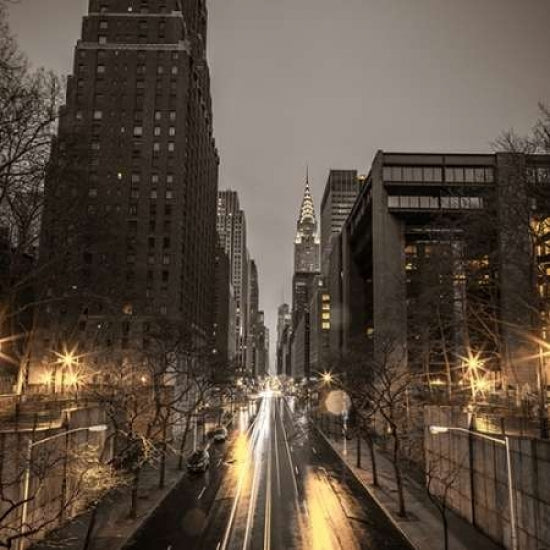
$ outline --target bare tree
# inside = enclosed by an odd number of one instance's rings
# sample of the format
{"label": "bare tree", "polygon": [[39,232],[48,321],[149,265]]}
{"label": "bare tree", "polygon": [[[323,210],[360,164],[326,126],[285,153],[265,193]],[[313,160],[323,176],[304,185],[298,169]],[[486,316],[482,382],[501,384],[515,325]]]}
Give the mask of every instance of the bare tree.
{"label": "bare tree", "polygon": [[459,462],[455,462],[436,455],[429,450],[426,456],[425,481],[425,486],[428,496],[437,509],[440,514],[443,528],[444,550],[449,550],[448,521],[447,513],[449,509],[449,504],[450,494],[464,468],[464,465],[467,459],[467,453],[462,457]]}
{"label": "bare tree", "polygon": [[51,432],[31,431],[25,439],[16,433],[10,435],[4,434],[0,440],[2,444],[0,455],[0,547],[10,549],[21,538],[33,539],[62,524],[65,519],[78,513],[88,506],[94,506],[104,493],[118,482],[111,468],[106,464],[103,446],[87,441],[75,442],[61,431],[49,441],[39,444],[41,437],[51,437]]}

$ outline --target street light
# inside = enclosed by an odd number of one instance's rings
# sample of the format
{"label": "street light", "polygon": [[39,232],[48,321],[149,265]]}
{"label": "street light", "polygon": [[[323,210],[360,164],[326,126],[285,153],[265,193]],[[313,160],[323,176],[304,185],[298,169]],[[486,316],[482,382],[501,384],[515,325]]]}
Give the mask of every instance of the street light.
{"label": "street light", "polygon": [[513,488],[511,460],[509,437],[505,436],[501,439],[463,428],[433,425],[429,425],[429,434],[436,435],[452,432],[457,432],[465,434],[494,442],[505,447],[507,471],[507,476],[509,499],[510,518],[511,534],[512,550],[519,550],[517,536],[517,532],[515,512],[515,502],[513,496]]}
{"label": "street light", "polygon": [[324,384],[328,384],[332,383],[333,379],[332,373],[330,372],[325,372],[323,373],[322,374],[322,379]]}
{"label": "street light", "polygon": [[103,432],[107,430],[107,425],[103,424],[77,428],[56,434],[34,442],[29,438],[26,455],[26,465],[24,475],[23,503],[20,530],[20,534],[21,536],[18,542],[18,550],[23,550],[23,544],[28,511],[29,490],[30,480],[30,465],[32,457],[32,452],[33,448],[40,445],[58,438],[67,436],[71,434],[83,431],[95,432]]}

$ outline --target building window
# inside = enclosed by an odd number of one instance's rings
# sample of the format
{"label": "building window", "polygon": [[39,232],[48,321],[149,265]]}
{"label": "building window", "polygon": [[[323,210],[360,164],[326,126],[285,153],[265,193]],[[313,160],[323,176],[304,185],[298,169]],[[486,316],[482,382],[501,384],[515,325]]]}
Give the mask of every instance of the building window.
{"label": "building window", "polygon": [[153,151],[157,153],[160,152],[160,143],[158,142],[154,142],[153,145]]}
{"label": "building window", "polygon": [[151,177],[151,184],[155,185],[158,184],[159,180],[159,178],[158,174],[152,174]]}
{"label": "building window", "polygon": [[104,74],[105,72],[105,65],[97,65],[96,72],[99,74]]}
{"label": "building window", "polygon": [[171,126],[170,128],[169,126],[169,136],[173,137],[174,135],[175,137],[176,131],[175,127]]}
{"label": "building window", "polygon": [[157,191],[155,190],[151,190],[150,194],[150,198],[153,199],[157,199]]}
{"label": "building window", "polygon": [[169,120],[171,121],[175,121],[176,119],[176,111],[171,110],[169,114]]}
{"label": "building window", "polygon": [[104,35],[99,35],[98,38],[98,43],[101,44],[106,44],[107,42],[107,37]]}
{"label": "building window", "polygon": [[325,320],[330,320],[330,312],[323,312],[322,315],[322,319]]}
{"label": "building window", "polygon": [[168,145],[168,151],[170,152],[174,152],[175,148],[175,146],[174,142],[169,142]]}
{"label": "building window", "polygon": [[97,189],[95,188],[90,188],[88,192],[88,196],[91,198],[93,198],[97,197]]}
{"label": "building window", "polygon": [[132,173],[131,178],[131,182],[139,184],[140,180],[140,174],[136,173]]}
{"label": "building window", "polygon": [[158,136],[157,137],[161,135],[161,127],[159,126],[155,126],[154,129],[154,136]]}
{"label": "building window", "polygon": [[134,126],[133,133],[134,137],[142,137],[143,135],[143,127],[141,126]]}
{"label": "building window", "polygon": [[171,190],[167,190],[165,194],[165,198],[168,200],[171,200],[173,197],[173,192]]}
{"label": "building window", "polygon": [[325,321],[323,322],[322,323],[322,329],[325,330],[329,330],[330,328],[330,322]]}
{"label": "building window", "polygon": [[93,119],[96,120],[102,120],[103,116],[103,112],[100,110],[95,110],[93,114]]}
{"label": "building window", "polygon": [[167,174],[166,179],[166,183],[169,185],[173,184],[174,178],[173,174]]}
{"label": "building window", "polygon": [[162,112],[157,110],[156,112],[155,110],[154,118],[156,121],[160,121],[162,117]]}
{"label": "building window", "polygon": [[163,265],[169,265],[170,263],[170,256],[166,254],[164,255],[163,256]]}
{"label": "building window", "polygon": [[159,74],[159,75],[164,73],[164,67],[162,65],[158,65],[160,66],[157,66],[157,74]]}

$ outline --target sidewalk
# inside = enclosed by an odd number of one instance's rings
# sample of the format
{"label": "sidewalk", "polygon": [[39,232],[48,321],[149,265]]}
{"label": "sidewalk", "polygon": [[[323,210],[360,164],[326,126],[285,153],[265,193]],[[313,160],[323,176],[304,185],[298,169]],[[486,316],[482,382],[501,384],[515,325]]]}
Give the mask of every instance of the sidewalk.
{"label": "sidewalk", "polygon": [[[131,498],[131,486],[120,487],[112,491],[101,500],[97,507],[95,524],[88,550],[121,550],[129,540],[140,528],[175,488],[187,473],[185,462],[183,470],[178,470],[179,455],[171,454],[166,460],[165,485],[163,489],[158,489],[159,477],[159,469],[148,465],[143,469],[140,480],[137,517],[133,519],[129,517]],[[88,511],[75,517],[61,527],[49,533],[47,538],[32,545],[28,550],[60,550],[82,550],[92,513]],[[186,445],[185,456],[192,452],[192,434],[188,434],[189,439]],[[224,424],[229,427],[234,418]]]}
{"label": "sidewalk", "polygon": [[[177,470],[178,456],[171,456],[167,461],[165,489],[158,489],[159,470],[152,467],[147,467],[143,469],[140,486],[137,518],[133,519],[129,518],[131,486],[123,487],[112,491],[97,506],[96,521],[89,550],[120,550],[128,540],[141,526],[175,487],[185,474],[186,470]],[[60,528],[49,534],[47,538],[34,544],[30,550],[50,550],[62,548],[66,550],[82,550],[92,511],[88,511],[76,517]]]}
{"label": "sidewalk", "polygon": [[[397,515],[398,505],[392,463],[384,454],[377,450],[375,451],[377,464],[379,487],[372,487],[372,475],[370,471],[370,458],[366,442],[362,441],[361,454],[362,468],[356,468],[357,454],[356,440],[347,441],[345,455],[343,438],[336,439],[330,438],[316,426],[319,432],[346,463],[349,468],[402,531],[411,543],[419,550],[443,550],[444,546],[442,521],[440,513],[427,495],[423,486],[404,475],[405,499],[408,515],[405,520]],[[502,550],[502,547],[491,540],[468,522],[449,510],[447,512],[449,540],[449,550]]]}

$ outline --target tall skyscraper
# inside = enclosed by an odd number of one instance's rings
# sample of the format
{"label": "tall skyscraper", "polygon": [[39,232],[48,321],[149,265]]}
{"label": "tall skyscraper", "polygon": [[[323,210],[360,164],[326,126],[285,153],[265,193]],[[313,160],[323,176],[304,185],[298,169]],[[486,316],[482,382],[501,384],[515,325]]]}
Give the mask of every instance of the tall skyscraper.
{"label": "tall skyscraper", "polygon": [[89,0],[89,12],[84,18],[81,38],[76,44],[73,73],[68,80],[66,104],[61,113],[58,141],[53,156],[54,170],[61,161],[70,164],[72,177],[59,182],[50,175],[47,182],[41,244],[41,260],[44,266],[58,265],[46,291],[49,296],[71,298],[64,304],[44,311],[48,327],[57,320],[65,327],[64,336],[74,341],[76,321],[81,337],[92,327],[100,327],[99,317],[122,315],[119,344],[133,337],[146,339],[150,321],[159,318],[181,323],[189,332],[194,346],[206,345],[213,323],[212,298],[216,234],[216,201],[219,158],[213,137],[209,71],[206,58],[207,14],[205,1],[177,0]]}
{"label": "tall skyscraper", "polygon": [[331,246],[331,239],[333,235],[338,235],[353,206],[361,185],[364,180],[364,176],[358,176],[356,170],[330,170],[323,196],[321,204],[321,262],[324,274]]}
{"label": "tall skyscraper", "polygon": [[295,240],[294,259],[291,345],[292,349],[291,358],[292,364],[291,368],[292,374],[295,378],[309,377],[310,373],[309,366],[309,340],[310,336],[309,305],[312,295],[312,286],[320,270],[319,259],[319,242],[314,205],[310,191],[308,178],[306,175],[306,183],[299,216],[297,223],[297,231]]}
{"label": "tall skyscraper", "polygon": [[309,289],[314,277],[320,271],[319,256],[319,242],[314,205],[309,186],[309,181],[307,177],[298,220],[294,249],[293,306],[294,325],[307,305],[309,298]]}
{"label": "tall skyscraper", "polygon": [[284,368],[284,353],[285,355],[284,342],[288,339],[285,337],[286,331],[290,328],[292,317],[290,311],[290,307],[287,303],[283,303],[278,307],[277,330],[276,353],[276,370],[278,375],[286,374]]}
{"label": "tall skyscraper", "polygon": [[246,241],[246,222],[245,213],[240,209],[239,200],[237,192],[230,190],[226,190],[218,192],[217,215],[217,229],[220,242],[230,261],[232,282],[235,294],[236,306],[236,354],[237,362],[240,368],[246,368],[247,354],[249,306],[249,260]]}
{"label": "tall skyscraper", "polygon": [[257,360],[256,351],[259,332],[259,294],[258,271],[255,260],[251,259],[249,263],[249,303],[247,353],[246,364],[247,370],[254,374],[257,374]]}
{"label": "tall skyscraper", "polygon": [[319,271],[319,241],[317,229],[317,222],[315,214],[314,205],[310,191],[308,178],[307,178],[299,216],[297,223],[297,228],[294,253],[294,273],[310,273]]}

